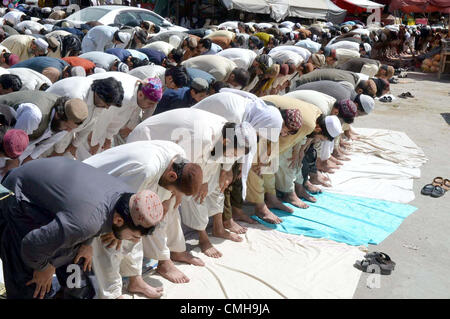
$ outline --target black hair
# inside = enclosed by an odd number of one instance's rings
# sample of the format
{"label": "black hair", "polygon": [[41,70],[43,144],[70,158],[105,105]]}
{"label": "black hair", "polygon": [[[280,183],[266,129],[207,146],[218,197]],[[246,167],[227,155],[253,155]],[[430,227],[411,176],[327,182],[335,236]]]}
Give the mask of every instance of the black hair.
{"label": "black hair", "polygon": [[67,121],[68,119],[65,112],[65,105],[68,100],[70,100],[70,98],[66,96],[61,96],[63,97],[58,97],[54,104],[54,106],[55,110],[58,115],[59,119],[64,120],[62,121]]}
{"label": "black hair", "polygon": [[81,42],[79,38],[77,36],[73,35],[67,35],[61,39],[61,57],[72,56],[76,56],[80,53],[82,49],[81,46]]}
{"label": "black hair", "polygon": [[148,65],[149,63],[148,59],[144,59],[142,60],[138,58],[134,57],[130,57],[130,61],[132,64],[133,65],[132,68],[136,68],[142,66]]}
{"label": "black hair", "polygon": [[218,93],[222,88],[229,88],[231,87],[229,83],[222,81],[215,81],[209,86],[216,92],[214,93]]}
{"label": "black hair", "polygon": [[4,104],[0,104],[0,126],[7,126],[14,127],[16,123],[16,112],[11,106]]}
{"label": "black hair", "polygon": [[40,91],[45,91],[50,87],[47,83],[43,83],[39,88]]}
{"label": "black hair", "polygon": [[241,85],[242,87],[246,87],[247,86],[250,79],[250,76],[249,71],[243,68],[236,68],[230,73],[233,74],[234,74],[234,81]]}
{"label": "black hair", "polygon": [[326,127],[325,118],[327,117],[323,114],[322,114],[317,118],[316,122],[319,126],[321,129],[321,135],[325,136],[328,140],[333,141],[334,139],[329,133]]}
{"label": "black hair", "polygon": [[[227,130],[228,132],[230,128],[231,129],[233,130],[233,148],[236,149],[237,149],[240,143],[239,142],[238,137],[236,133],[236,123],[226,122],[223,127],[222,130],[222,138],[227,138]],[[248,154],[250,150],[248,145],[245,145],[245,154]],[[223,152],[225,153],[226,147],[224,144],[223,148]]]}
{"label": "black hair", "polygon": [[112,104],[118,107],[121,107],[124,95],[124,91],[122,86],[120,82],[113,77],[109,77],[109,78],[94,80],[91,86],[92,91],[94,91],[104,102],[108,104]]}
{"label": "black hair", "polygon": [[122,43],[124,42],[120,39],[119,34],[120,31],[118,29],[113,35],[113,39],[116,41],[118,41]]}
{"label": "black hair", "polygon": [[16,75],[12,74],[4,74],[0,76],[0,84],[2,85],[3,89],[9,89],[11,88],[13,92],[19,91],[22,87],[22,82],[20,78]]}
{"label": "black hair", "polygon": [[276,36],[272,37],[272,40],[274,47],[278,46],[280,41],[276,38],[274,37]]}
{"label": "black hair", "polygon": [[4,136],[6,133],[10,128],[11,127],[4,126],[0,126],[0,152],[6,155],[6,153],[3,146],[3,142]]}
{"label": "black hair", "polygon": [[136,36],[139,40],[140,41],[144,44],[146,44],[147,38],[148,35],[146,31],[141,29],[138,29],[135,33]]}
{"label": "black hair", "polygon": [[209,51],[210,50],[212,45],[212,41],[211,40],[207,38],[204,38],[199,41],[199,44],[202,44],[203,47]]}
{"label": "black hair", "polygon": [[140,231],[142,236],[151,235],[155,229],[155,225],[148,228],[141,226],[135,225],[132,219],[130,211],[130,204],[129,206],[130,198],[135,194],[131,193],[123,193],[120,197],[115,206],[114,210],[121,216],[124,221],[125,226],[133,231]]}
{"label": "black hair", "polygon": [[57,132],[61,131],[59,128],[59,123],[62,121],[66,122],[68,119],[65,110],[65,106],[66,102],[71,98],[64,96],[57,98],[57,99],[54,104],[53,107],[55,110],[55,114],[59,118],[53,118],[50,123],[50,128],[51,126],[52,131]]}
{"label": "black hair", "polygon": [[180,64],[182,62],[183,54],[184,56],[182,49],[178,49],[174,48],[170,53],[171,54],[174,61],[178,64]]}
{"label": "black hair", "polygon": [[155,25],[154,25],[153,29],[154,27],[154,32],[155,34],[160,32],[161,28],[159,26]]}
{"label": "black hair", "polygon": [[173,81],[178,88],[187,86],[188,80],[188,78],[185,67],[172,67],[165,70],[165,76],[171,76]]}
{"label": "black hair", "polygon": [[344,122],[348,124],[352,124],[354,121],[354,117],[345,117],[341,112],[341,108],[339,106],[340,104],[337,100],[332,107],[338,109],[338,118],[341,118]]}

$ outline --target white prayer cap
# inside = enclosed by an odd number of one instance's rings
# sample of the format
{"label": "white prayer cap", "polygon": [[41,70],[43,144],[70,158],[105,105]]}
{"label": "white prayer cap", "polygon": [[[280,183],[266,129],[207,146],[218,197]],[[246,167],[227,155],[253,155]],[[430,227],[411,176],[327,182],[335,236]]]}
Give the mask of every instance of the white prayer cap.
{"label": "white prayer cap", "polygon": [[32,31],[28,29],[25,29],[24,34],[28,35],[32,35]]}
{"label": "white prayer cap", "polygon": [[45,7],[41,9],[41,12],[44,13],[51,13],[52,11],[53,10],[49,7]]}
{"label": "white prayer cap", "polygon": [[375,103],[374,99],[371,97],[367,95],[361,94],[359,98],[360,100],[361,106],[367,114],[368,114],[374,109]]}
{"label": "white prayer cap", "polygon": [[129,72],[129,68],[128,65],[122,62],[119,62],[118,67],[117,65],[118,72],[128,73]]}
{"label": "white prayer cap", "polygon": [[326,128],[331,137],[333,137],[334,138],[343,133],[342,126],[337,116],[333,115],[329,116],[326,116],[325,121]]}
{"label": "white prayer cap", "polygon": [[174,35],[170,36],[169,40],[169,44],[171,44],[174,48],[178,48],[181,42],[181,41],[180,37],[176,36],[177,35]]}
{"label": "white prayer cap", "polygon": [[86,73],[84,68],[80,66],[74,66],[76,67],[72,67],[71,72],[71,76],[86,76]]}
{"label": "white prayer cap", "polygon": [[45,54],[47,54],[48,44],[46,41],[40,38],[36,38],[35,40],[34,38],[34,43],[43,51],[44,51]]}
{"label": "white prayer cap", "polygon": [[364,46],[364,50],[367,52],[370,52],[371,50],[372,49],[370,44],[366,43],[364,43],[363,46]]}
{"label": "white prayer cap", "polygon": [[127,44],[131,37],[131,35],[129,33],[125,32],[118,32],[117,37],[118,35],[118,37],[122,43]]}
{"label": "white prayer cap", "polygon": [[105,69],[97,67],[94,68],[94,73],[105,73],[106,71]]}
{"label": "white prayer cap", "polygon": [[317,37],[318,38],[316,34],[315,33],[312,37],[312,41],[317,41]]}

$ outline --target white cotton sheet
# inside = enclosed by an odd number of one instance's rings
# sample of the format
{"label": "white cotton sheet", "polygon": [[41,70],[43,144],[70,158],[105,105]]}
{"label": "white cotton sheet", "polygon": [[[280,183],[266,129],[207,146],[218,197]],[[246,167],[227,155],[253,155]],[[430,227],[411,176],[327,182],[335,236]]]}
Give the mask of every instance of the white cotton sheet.
{"label": "white cotton sheet", "polygon": [[[170,299],[178,298],[183,299],[224,299],[235,298],[249,299],[260,298],[269,299],[292,298],[352,298],[362,272],[353,267],[356,260],[361,260],[365,253],[360,248],[328,240],[311,238],[283,233],[274,230],[270,230],[259,224],[249,226],[247,234],[243,235],[244,241],[239,243],[212,237],[211,242],[223,253],[223,257],[218,259],[210,258],[201,253],[198,246],[191,252],[205,261],[206,267],[198,267],[182,264],[177,264],[178,268],[190,278],[190,282],[185,284],[173,284],[154,272],[145,275],[144,279],[151,285],[164,287],[164,293],[163,298]],[[198,240],[189,240],[188,244],[197,244]],[[126,295],[130,298],[143,298],[137,295]]]}
{"label": "white cotton sheet", "polygon": [[328,174],[332,184],[332,188],[323,188],[330,192],[378,199],[402,203],[408,203],[415,198],[413,190],[413,180],[420,178],[420,166],[427,161],[425,154],[405,133],[396,131],[361,128],[354,130],[360,134],[360,139],[352,142],[352,150],[351,161],[344,161],[344,165],[333,174]]}

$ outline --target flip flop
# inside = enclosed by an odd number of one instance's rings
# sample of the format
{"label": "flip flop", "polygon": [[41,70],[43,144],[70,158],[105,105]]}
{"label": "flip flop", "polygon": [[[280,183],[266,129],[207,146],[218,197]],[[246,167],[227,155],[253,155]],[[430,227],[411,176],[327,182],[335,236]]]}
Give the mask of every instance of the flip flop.
{"label": "flip flop", "polygon": [[435,186],[431,184],[428,184],[424,186],[421,191],[421,194],[426,195],[431,195],[435,187]]}
{"label": "flip flop", "polygon": [[436,198],[443,196],[445,193],[444,189],[440,186],[435,186],[431,194],[431,197]]}
{"label": "flip flop", "polygon": [[406,93],[401,93],[403,94],[398,95],[398,97],[406,99],[407,97]]}
{"label": "flip flop", "polygon": [[[384,259],[380,257],[373,257],[375,258],[370,258],[360,261],[356,261],[354,265],[357,269],[359,269],[364,272],[371,273],[376,273],[379,269],[379,273],[383,275],[390,275],[393,270],[394,270],[395,266],[395,262],[389,259]],[[388,257],[390,256],[385,255]]]}
{"label": "flip flop", "polygon": [[414,98],[414,96],[409,92],[407,92],[405,93],[406,97]]}
{"label": "flip flop", "polygon": [[385,253],[381,252],[372,252],[370,253],[369,253],[364,256],[366,259],[377,258],[381,260],[385,263],[389,263],[392,265],[392,269],[396,269],[395,268],[396,263],[391,260],[390,256]]}
{"label": "flip flop", "polygon": [[390,96],[385,96],[381,98],[378,100],[381,102],[392,102],[392,97]]}
{"label": "flip flop", "polygon": [[446,191],[448,191],[450,188],[450,181],[449,179],[445,179],[443,184],[440,186]]}
{"label": "flip flop", "polygon": [[444,179],[441,177],[435,177],[433,180],[432,185],[435,186],[442,186],[444,183]]}

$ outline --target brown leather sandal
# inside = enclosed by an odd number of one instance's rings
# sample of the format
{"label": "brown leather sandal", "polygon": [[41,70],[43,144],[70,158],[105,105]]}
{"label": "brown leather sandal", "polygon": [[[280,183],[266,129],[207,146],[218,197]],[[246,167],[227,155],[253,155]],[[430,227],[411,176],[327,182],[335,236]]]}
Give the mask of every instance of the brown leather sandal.
{"label": "brown leather sandal", "polygon": [[444,183],[444,179],[441,177],[435,177],[432,183],[433,186],[442,186]]}
{"label": "brown leather sandal", "polygon": [[440,186],[445,190],[443,191],[448,191],[450,188],[450,181],[449,179],[445,179],[442,185]]}

